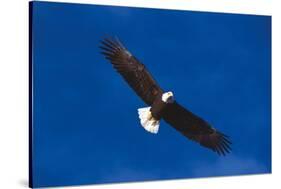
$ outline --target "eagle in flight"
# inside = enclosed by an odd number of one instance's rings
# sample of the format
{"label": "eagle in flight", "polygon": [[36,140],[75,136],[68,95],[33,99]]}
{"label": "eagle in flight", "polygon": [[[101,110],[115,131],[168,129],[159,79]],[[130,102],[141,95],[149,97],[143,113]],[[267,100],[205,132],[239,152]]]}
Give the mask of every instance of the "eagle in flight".
{"label": "eagle in flight", "polygon": [[126,81],[129,85],[136,93],[149,107],[139,108],[138,110],[141,126],[148,132],[156,134],[159,129],[160,120],[162,119],[187,138],[200,144],[200,145],[210,149],[220,155],[224,155],[231,151],[231,143],[228,136],[224,134],[212,127],[204,120],[194,114],[177,103],[172,92],[165,92],[156,82],[145,66],[125,48],[123,44],[116,38],[106,38],[101,41],[100,49],[102,49],[102,53],[110,62],[116,70]]}

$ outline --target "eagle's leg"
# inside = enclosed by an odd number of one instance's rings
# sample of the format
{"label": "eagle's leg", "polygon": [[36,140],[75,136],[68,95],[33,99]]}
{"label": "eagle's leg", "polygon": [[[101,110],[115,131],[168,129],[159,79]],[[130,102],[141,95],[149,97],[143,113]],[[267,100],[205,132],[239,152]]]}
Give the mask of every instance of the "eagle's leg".
{"label": "eagle's leg", "polygon": [[147,131],[152,133],[157,134],[159,129],[159,124],[160,124],[159,120],[155,119],[152,115],[151,110],[150,112],[151,107],[146,107],[144,108],[139,108],[138,111],[139,116],[142,127]]}

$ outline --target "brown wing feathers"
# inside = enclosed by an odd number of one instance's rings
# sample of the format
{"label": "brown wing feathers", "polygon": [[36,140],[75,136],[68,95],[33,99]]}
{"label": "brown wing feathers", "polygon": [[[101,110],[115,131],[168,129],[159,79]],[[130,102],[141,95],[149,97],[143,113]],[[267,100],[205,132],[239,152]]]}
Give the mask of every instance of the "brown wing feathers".
{"label": "brown wing feathers", "polygon": [[169,105],[165,111],[163,117],[163,119],[178,131],[188,138],[198,143],[203,146],[208,148],[216,152],[220,155],[224,155],[232,150],[230,147],[231,143],[228,137],[222,133],[213,128],[205,121],[199,117],[195,115],[180,105],[176,102]]}
{"label": "brown wing feathers", "polygon": [[113,66],[122,76],[127,82],[141,98],[145,102],[149,105],[151,105],[156,97],[162,93],[162,91],[158,85],[147,70],[144,65],[137,60],[121,43],[118,39],[104,39],[101,43],[100,47],[102,50],[102,54],[110,61]]}

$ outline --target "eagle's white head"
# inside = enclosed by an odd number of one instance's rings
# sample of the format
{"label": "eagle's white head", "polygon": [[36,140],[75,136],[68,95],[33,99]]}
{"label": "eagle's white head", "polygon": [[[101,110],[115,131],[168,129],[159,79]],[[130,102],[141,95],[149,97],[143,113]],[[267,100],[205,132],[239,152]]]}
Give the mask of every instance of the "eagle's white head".
{"label": "eagle's white head", "polygon": [[173,103],[174,102],[174,98],[173,93],[169,91],[170,92],[163,93],[162,96],[162,101],[166,103]]}

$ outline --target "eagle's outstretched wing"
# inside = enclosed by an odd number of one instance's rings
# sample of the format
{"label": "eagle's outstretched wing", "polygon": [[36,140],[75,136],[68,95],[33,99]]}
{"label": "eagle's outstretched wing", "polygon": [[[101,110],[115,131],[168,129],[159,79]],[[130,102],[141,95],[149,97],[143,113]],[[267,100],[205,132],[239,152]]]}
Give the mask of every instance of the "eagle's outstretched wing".
{"label": "eagle's outstretched wing", "polygon": [[151,105],[156,97],[162,94],[163,92],[151,75],[142,63],[137,60],[121,43],[118,39],[104,39],[101,43],[100,47],[102,50],[102,54],[110,61],[113,66],[122,76],[126,80],[130,87],[134,89],[137,94],[146,104]]}
{"label": "eagle's outstretched wing", "polygon": [[231,146],[230,148],[231,143],[227,136],[213,128],[205,121],[192,113],[180,105],[176,102],[173,103],[168,105],[168,106],[164,112],[163,119],[168,123],[174,128],[188,138],[198,143],[203,146],[208,148],[216,152],[220,155],[224,155],[231,151]]}

